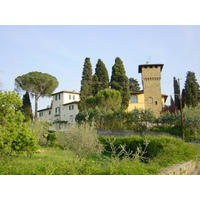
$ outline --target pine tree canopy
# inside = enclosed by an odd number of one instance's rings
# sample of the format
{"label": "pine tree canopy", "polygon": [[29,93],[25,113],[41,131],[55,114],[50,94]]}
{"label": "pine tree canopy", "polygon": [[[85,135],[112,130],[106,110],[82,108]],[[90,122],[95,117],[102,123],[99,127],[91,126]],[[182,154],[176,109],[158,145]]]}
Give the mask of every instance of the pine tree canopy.
{"label": "pine tree canopy", "polygon": [[50,74],[39,72],[30,72],[24,75],[20,76],[18,76],[15,80],[15,84],[16,88],[15,88],[17,91],[20,90],[28,91],[31,94],[35,96],[35,117],[37,117],[37,109],[38,99],[41,97],[46,97],[44,96],[50,97],[53,92],[58,86],[59,83],[55,77],[50,75]]}

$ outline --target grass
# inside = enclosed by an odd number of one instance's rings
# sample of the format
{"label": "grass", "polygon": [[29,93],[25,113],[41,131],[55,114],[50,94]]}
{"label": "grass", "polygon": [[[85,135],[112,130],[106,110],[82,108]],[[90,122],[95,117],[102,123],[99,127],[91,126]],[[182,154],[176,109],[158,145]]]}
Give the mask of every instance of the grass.
{"label": "grass", "polygon": [[153,166],[149,166],[145,164],[138,161],[132,161],[128,159],[122,159],[116,158],[108,159],[108,157],[103,156],[99,157],[93,156],[87,159],[81,161],[73,160],[72,152],[68,152],[58,149],[50,149],[49,148],[47,152],[43,147],[39,152],[30,159],[22,156],[15,158],[10,159],[6,161],[2,161],[0,164],[0,174],[3,175],[105,175],[130,174],[128,175],[135,174],[141,175],[144,174],[158,174],[157,169]]}
{"label": "grass", "polygon": [[[196,146],[191,144],[187,144],[180,140],[164,136],[160,137],[149,137],[150,141],[148,148],[149,153],[146,154],[150,156],[148,162],[144,163],[137,159],[137,160],[130,159],[123,157],[122,158],[116,157],[111,157],[107,154],[103,154],[100,156],[90,156],[89,158],[79,161],[78,159],[74,159],[74,155],[72,151],[66,150],[65,151],[58,148],[40,148],[36,154],[30,159],[22,155],[18,157],[13,157],[9,159],[5,160],[1,160],[0,165],[0,174],[3,175],[142,175],[159,174],[159,170],[166,167],[171,166],[174,164],[190,160],[197,160],[199,154],[199,150]],[[133,138],[132,138],[128,138],[129,144]],[[139,140],[138,136],[136,140]],[[125,141],[124,137],[122,141]]]}

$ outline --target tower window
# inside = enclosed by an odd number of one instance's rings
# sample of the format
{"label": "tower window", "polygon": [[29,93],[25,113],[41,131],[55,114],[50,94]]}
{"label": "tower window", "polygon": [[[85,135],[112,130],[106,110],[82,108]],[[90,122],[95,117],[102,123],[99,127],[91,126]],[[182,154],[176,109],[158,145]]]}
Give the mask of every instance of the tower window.
{"label": "tower window", "polygon": [[155,101],[155,105],[158,105],[158,101]]}
{"label": "tower window", "polygon": [[138,99],[137,95],[131,95],[130,103],[138,103]]}
{"label": "tower window", "polygon": [[153,103],[153,98],[151,97],[149,97],[149,103]]}

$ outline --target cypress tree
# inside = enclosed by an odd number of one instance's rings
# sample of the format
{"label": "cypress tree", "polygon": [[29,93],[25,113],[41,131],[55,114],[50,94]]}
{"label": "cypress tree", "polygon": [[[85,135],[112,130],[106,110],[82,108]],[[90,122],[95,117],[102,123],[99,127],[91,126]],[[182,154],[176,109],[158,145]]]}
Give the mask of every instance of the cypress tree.
{"label": "cypress tree", "polygon": [[125,69],[122,61],[118,56],[115,60],[115,63],[112,68],[111,83],[110,81],[111,88],[117,90],[121,93],[122,101],[121,107],[122,109],[126,109],[128,107],[130,99],[129,86],[129,81],[127,76],[126,75]]}
{"label": "cypress tree", "polygon": [[103,63],[101,59],[98,59],[98,61],[96,65],[94,77],[93,75],[93,95],[96,95],[99,91],[109,88],[109,79],[108,72],[106,68],[104,63]]}
{"label": "cypress tree", "polygon": [[99,83],[97,75],[94,74],[92,78],[93,86],[92,93],[94,97],[100,90],[99,87]]}
{"label": "cypress tree", "polygon": [[25,117],[25,121],[29,121],[31,119],[32,121],[33,117],[32,108],[30,99],[29,94],[26,90],[26,92],[23,96],[23,100],[22,98],[23,103],[22,108],[21,107],[22,113],[23,113]]}
{"label": "cypress tree", "polygon": [[178,110],[180,110],[180,96],[179,98],[180,91],[180,87],[177,79],[174,77],[173,81],[174,91],[174,103]]}
{"label": "cypress tree", "polygon": [[140,90],[140,86],[137,80],[133,78],[129,78],[129,90],[132,91],[139,91]]}
{"label": "cypress tree", "polygon": [[184,92],[183,99],[184,97],[184,104],[188,106],[188,107],[190,106],[194,107],[197,106],[199,97],[199,85],[198,83],[194,72],[188,71],[186,77]]}
{"label": "cypress tree", "polygon": [[93,81],[92,78],[92,66],[90,60],[90,58],[86,57],[85,60],[83,67],[82,77],[81,84],[80,95],[79,110],[83,110],[84,108],[84,103],[85,99],[92,95],[93,90],[92,81]]}

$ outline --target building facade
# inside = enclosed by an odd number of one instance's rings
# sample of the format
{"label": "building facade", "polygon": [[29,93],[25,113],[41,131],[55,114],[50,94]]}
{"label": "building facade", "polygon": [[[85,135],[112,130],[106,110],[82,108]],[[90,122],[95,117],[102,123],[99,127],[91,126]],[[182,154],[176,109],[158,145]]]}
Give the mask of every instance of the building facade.
{"label": "building facade", "polygon": [[131,91],[131,96],[130,103],[128,109],[128,111],[132,111],[136,108],[151,109],[154,113],[156,117],[159,117],[161,113],[163,107],[167,99],[167,95],[161,94],[161,74],[163,66],[163,64],[149,64],[148,62],[145,64],[139,65],[138,68],[138,72],[141,73],[143,89],[142,91],[132,92]]}
{"label": "building facade", "polygon": [[[60,91],[62,92],[54,93],[52,96],[52,101],[51,106],[46,108],[47,109],[42,109],[38,111],[39,115],[39,119],[43,121],[47,121],[55,123],[54,127],[55,126],[58,126],[55,124],[59,124],[60,127],[62,123],[63,124],[62,126],[67,123],[73,123],[75,122],[75,118],[78,112],[79,93],[72,91]],[[61,129],[61,128],[62,127],[58,128]]]}
{"label": "building facade", "polygon": [[[159,117],[168,95],[161,94],[161,75],[163,64],[152,64],[146,63],[138,66],[138,72],[141,73],[143,89],[144,90],[132,92],[130,94],[130,100],[128,108],[128,111],[132,112],[135,108],[147,109],[151,109],[154,113],[156,117]],[[75,123],[75,118],[79,111],[78,108],[79,96],[79,92],[69,91],[61,91],[52,95],[52,101],[51,106],[44,109],[38,111],[39,115],[39,119],[55,123],[54,124],[54,129],[60,129],[64,128],[64,124],[71,123]]]}

